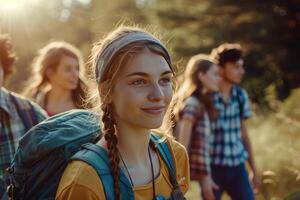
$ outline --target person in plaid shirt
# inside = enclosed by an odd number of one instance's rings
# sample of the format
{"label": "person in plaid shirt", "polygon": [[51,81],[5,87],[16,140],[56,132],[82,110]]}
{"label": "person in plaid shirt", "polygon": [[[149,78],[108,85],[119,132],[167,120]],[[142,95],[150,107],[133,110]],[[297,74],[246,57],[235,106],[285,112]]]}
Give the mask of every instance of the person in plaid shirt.
{"label": "person in plaid shirt", "polygon": [[[245,120],[251,116],[251,111],[247,92],[238,86],[240,83],[245,72],[243,67],[242,50],[239,44],[229,44],[225,43],[213,50],[211,54],[212,59],[219,65],[220,74],[222,78],[220,85],[220,91],[212,94],[214,105],[218,111],[218,119],[211,121],[211,127],[212,133],[210,139],[210,152],[211,174],[211,178],[217,185],[219,189],[214,189],[215,185],[208,181],[202,184],[202,188],[205,200],[210,199],[219,200],[225,190],[233,200],[254,200],[253,189],[257,191],[259,184],[257,174],[247,130]],[[251,185],[245,166],[245,161],[248,161],[250,169],[250,175]],[[214,198],[206,198],[212,195],[214,192]]]}
{"label": "person in plaid shirt", "polygon": [[[191,180],[197,181],[201,184],[205,179],[209,178],[211,173],[210,166],[209,144],[210,130],[210,119],[214,119],[217,117],[217,113],[213,105],[212,99],[210,93],[218,89],[220,78],[217,65],[212,62],[207,55],[199,54],[200,55],[193,56],[188,63],[184,76],[184,81],[180,89],[178,90],[176,102],[173,112],[174,112],[176,125],[175,128],[174,133],[178,135],[178,141],[182,143],[188,150],[190,163],[190,174]],[[210,178],[212,186],[217,187]]]}
{"label": "person in plaid shirt", "polygon": [[[6,190],[6,186],[9,180],[6,170],[10,165],[10,163],[17,148],[18,140],[30,127],[43,120],[47,117],[46,113],[37,105],[5,89],[3,85],[8,76],[14,71],[13,65],[16,58],[11,45],[9,37],[6,35],[0,35],[0,199],[2,200],[7,199]],[[23,118],[19,115],[22,114]],[[25,119],[27,122],[25,125]]]}

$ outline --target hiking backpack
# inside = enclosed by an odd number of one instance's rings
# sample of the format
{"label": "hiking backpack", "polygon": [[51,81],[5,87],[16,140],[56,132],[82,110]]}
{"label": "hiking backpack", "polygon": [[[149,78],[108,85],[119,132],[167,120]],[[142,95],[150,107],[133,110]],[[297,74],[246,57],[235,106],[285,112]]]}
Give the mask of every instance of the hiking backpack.
{"label": "hiking backpack", "polygon": [[62,174],[69,160],[80,148],[82,144],[89,142],[94,142],[99,134],[100,130],[99,123],[96,123],[97,116],[94,115],[90,112],[82,110],[75,110],[56,115],[45,120],[28,131],[19,141],[19,145],[14,157],[14,158],[8,171],[10,175],[10,183],[8,194],[13,200],[45,199],[54,199],[56,190]]}
{"label": "hiking backpack", "polygon": [[[107,200],[114,200],[113,179],[111,172],[107,151],[95,144],[101,137],[99,121],[99,116],[88,111],[84,110],[74,110],[56,115],[42,122],[33,128],[22,137],[19,142],[19,146],[11,165],[9,169],[11,180],[8,193],[12,200],[54,200],[60,179],[68,163],[73,160],[80,160],[86,162],[94,168],[101,179]],[[160,136],[151,133],[151,140],[155,145],[168,168],[171,182],[174,188],[171,199],[184,199],[177,182],[174,161],[167,142],[160,142]],[[120,188],[122,200],[134,200],[134,194],[130,183],[124,174],[120,169]]]}

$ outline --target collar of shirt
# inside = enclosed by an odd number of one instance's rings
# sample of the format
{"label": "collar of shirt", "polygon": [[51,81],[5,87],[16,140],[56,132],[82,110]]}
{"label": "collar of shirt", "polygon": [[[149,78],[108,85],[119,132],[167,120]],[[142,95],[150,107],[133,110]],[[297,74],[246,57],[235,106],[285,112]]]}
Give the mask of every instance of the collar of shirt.
{"label": "collar of shirt", "polygon": [[238,94],[237,93],[237,87],[239,86],[233,85],[230,92],[230,97],[227,102],[224,101],[223,98],[222,93],[220,91],[214,92],[212,93],[213,97],[215,100],[223,102],[223,103],[228,103],[232,101],[232,99],[235,99],[236,98]]}
{"label": "collar of shirt", "polygon": [[0,90],[0,108],[1,108],[5,111],[10,115],[11,113],[10,114],[11,108],[10,103],[12,103],[10,99],[9,91],[8,91],[3,87],[1,87]]}

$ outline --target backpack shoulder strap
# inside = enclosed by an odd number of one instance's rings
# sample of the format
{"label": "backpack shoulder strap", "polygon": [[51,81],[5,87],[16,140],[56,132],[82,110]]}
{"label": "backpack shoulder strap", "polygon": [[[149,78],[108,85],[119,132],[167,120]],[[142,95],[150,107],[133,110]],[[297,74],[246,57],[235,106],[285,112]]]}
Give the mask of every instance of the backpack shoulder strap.
{"label": "backpack shoulder strap", "polygon": [[[106,198],[106,200],[114,200],[115,198],[113,183],[114,182],[112,174],[110,167],[108,155],[105,149],[104,149],[97,145],[91,143],[87,143],[82,146],[82,150],[78,151],[71,159],[72,160],[80,160],[85,162],[94,168],[96,171],[101,180]],[[134,193],[132,189],[131,185],[129,181],[122,171],[120,169],[120,185],[121,199],[123,200],[127,199],[130,200],[134,200]]]}
{"label": "backpack shoulder strap", "polygon": [[23,109],[22,106],[17,98],[13,94],[9,93],[11,99],[16,108],[17,111],[23,123],[25,128],[25,132],[26,132],[33,126],[37,124],[38,124],[38,118],[33,107],[29,102],[30,101],[25,100],[29,107],[29,109]]}
{"label": "backpack shoulder strap", "polygon": [[236,88],[238,98],[237,96],[237,98],[239,106],[240,116],[242,117],[244,113],[243,112],[243,106],[244,102],[242,98],[243,98],[243,95],[242,90],[239,86],[235,86]]}
{"label": "backpack shoulder strap", "polygon": [[161,141],[161,137],[158,135],[154,133],[151,133],[150,138],[153,143],[158,150],[163,160],[167,166],[169,172],[170,178],[172,184],[176,189],[178,186],[178,184],[176,176],[176,171],[175,164],[173,158],[172,153],[168,144],[166,141]]}

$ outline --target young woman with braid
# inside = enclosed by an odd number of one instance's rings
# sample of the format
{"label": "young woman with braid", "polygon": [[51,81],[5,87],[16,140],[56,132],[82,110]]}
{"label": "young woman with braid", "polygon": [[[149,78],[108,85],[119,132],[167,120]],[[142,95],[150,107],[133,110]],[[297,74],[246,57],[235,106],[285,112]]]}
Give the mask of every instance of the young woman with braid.
{"label": "young woman with braid", "polygon": [[38,56],[36,57],[32,66],[34,72],[33,82],[32,79],[23,94],[39,104],[48,114],[50,116],[72,109],[84,107],[84,101],[87,95],[87,87],[83,79],[84,71],[82,57],[80,52],[77,48],[70,44],[65,42],[51,42],[40,50]]}
{"label": "young woman with braid", "polygon": [[174,130],[178,136],[178,141],[180,142],[188,149],[190,161],[190,166],[191,180],[199,182],[201,186],[203,199],[208,200],[213,200],[213,189],[217,189],[218,187],[213,181],[210,174],[209,144],[210,128],[210,119],[216,118],[217,114],[216,110],[213,105],[212,99],[210,95],[212,91],[218,90],[220,78],[217,65],[212,62],[207,55],[199,54],[200,55],[193,56],[188,63],[184,76],[184,81],[182,85],[179,89],[175,99],[174,114],[176,125]]}
{"label": "young woman with braid", "polygon": [[[102,116],[102,129],[104,136],[97,144],[107,152],[112,173],[115,200],[126,199],[121,193],[119,179],[120,173],[125,174],[132,187],[135,200],[142,200],[162,199],[156,197],[160,195],[169,199],[173,189],[165,162],[150,140],[150,135],[154,130],[162,127],[163,121],[167,119],[166,114],[173,95],[173,79],[174,71],[168,51],[161,41],[149,33],[137,28],[122,26],[111,33],[94,47],[93,62],[97,84],[98,95]],[[91,166],[81,161],[71,161],[65,170],[59,185],[56,196],[56,200],[69,200],[73,199],[98,200],[106,199],[104,187],[109,182],[102,182],[97,173]],[[189,184],[189,167],[187,154],[184,147],[167,135],[166,131],[157,133],[167,140],[175,162],[177,180],[183,193],[187,191]]]}

